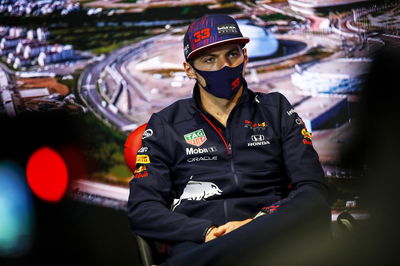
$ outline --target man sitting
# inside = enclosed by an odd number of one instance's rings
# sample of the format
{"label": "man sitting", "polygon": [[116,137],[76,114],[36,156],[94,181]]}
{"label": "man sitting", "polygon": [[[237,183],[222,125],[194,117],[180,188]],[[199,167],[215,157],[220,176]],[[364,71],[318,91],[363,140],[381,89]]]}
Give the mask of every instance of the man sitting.
{"label": "man sitting", "polygon": [[[130,184],[130,194],[128,206],[128,214],[132,229],[136,234],[170,244],[168,265],[244,264],[241,259],[258,257],[262,260],[272,255],[268,249],[287,237],[301,231],[311,235],[315,232],[318,239],[324,239],[329,231],[330,218],[328,189],[318,157],[312,145],[312,137],[301,119],[284,96],[279,93],[256,93],[248,89],[243,73],[249,60],[244,46],[250,40],[242,36],[236,21],[228,15],[207,15],[194,21],[189,27],[184,38],[185,71],[188,77],[196,80],[192,98],[177,101],[151,117],[143,137],[143,144],[137,155],[135,175]],[[232,253],[242,255],[232,259]]]}

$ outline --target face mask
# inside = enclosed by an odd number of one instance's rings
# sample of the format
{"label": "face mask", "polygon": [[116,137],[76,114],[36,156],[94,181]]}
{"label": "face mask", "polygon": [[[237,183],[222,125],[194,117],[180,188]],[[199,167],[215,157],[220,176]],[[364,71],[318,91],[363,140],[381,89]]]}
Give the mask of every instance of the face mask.
{"label": "face mask", "polygon": [[215,71],[201,71],[193,67],[206,81],[206,85],[204,88],[206,91],[219,98],[232,99],[236,94],[242,85],[243,81],[242,71],[243,73],[244,62],[237,66],[233,68],[226,66],[219,70]]}

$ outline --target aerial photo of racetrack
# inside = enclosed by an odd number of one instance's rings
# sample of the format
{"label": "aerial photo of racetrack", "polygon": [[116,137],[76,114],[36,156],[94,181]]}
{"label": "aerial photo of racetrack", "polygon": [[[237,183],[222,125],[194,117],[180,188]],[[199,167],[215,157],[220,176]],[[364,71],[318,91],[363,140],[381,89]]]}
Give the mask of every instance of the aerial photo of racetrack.
{"label": "aerial photo of racetrack", "polygon": [[[0,75],[1,97],[1,111],[14,117],[28,106],[33,110],[65,108],[78,112],[94,114],[98,122],[125,137],[131,132],[148,121],[151,115],[179,99],[191,97],[194,81],[187,78],[183,70],[183,56],[182,41],[184,32],[191,20],[208,12],[227,13],[236,18],[243,35],[252,38],[247,47],[250,60],[246,70],[246,79],[251,90],[267,93],[278,91],[286,96],[312,132],[313,144],[318,153],[326,175],[333,183],[358,178],[360,173],[342,167],[338,153],[349,144],[353,128],[352,119],[369,65],[374,54],[383,47],[397,49],[400,45],[399,1],[385,1],[379,5],[368,1],[345,1],[327,1],[315,1],[313,6],[303,1],[139,1],[74,1],[65,1],[65,7],[31,8],[29,12],[21,7],[13,9],[0,6],[0,10],[8,16],[32,16],[33,12],[50,12],[50,8],[66,16],[79,12],[84,13],[91,24],[86,29],[76,25],[74,33],[58,25],[53,29],[32,32],[32,36],[49,39],[48,50],[39,51],[41,58],[28,62],[34,55],[35,46],[44,46],[43,40],[20,42],[33,51],[26,58],[13,51],[19,48],[10,41],[18,36],[8,28],[4,33],[0,45],[3,63]],[[119,165],[114,172],[105,171],[86,180],[80,179],[72,185],[75,196],[89,200],[99,197],[98,202],[107,205],[124,207],[127,199],[127,184],[132,176],[122,160],[118,159]],[[40,84],[33,90],[29,78],[44,78],[67,85],[69,91],[64,93],[56,86],[43,88]],[[51,47],[54,42],[73,42],[78,33],[81,39],[75,43],[73,53],[70,45]],[[90,36],[94,37],[113,28],[117,29],[112,37],[108,36],[91,42]],[[350,206],[357,196],[356,192],[346,196],[343,203]],[[60,54],[60,60],[51,60],[51,54]],[[115,149],[121,158],[123,145]],[[36,107],[32,101],[34,97],[39,99]],[[329,2],[329,9],[336,12],[325,12]],[[108,43],[115,37],[117,43]]]}

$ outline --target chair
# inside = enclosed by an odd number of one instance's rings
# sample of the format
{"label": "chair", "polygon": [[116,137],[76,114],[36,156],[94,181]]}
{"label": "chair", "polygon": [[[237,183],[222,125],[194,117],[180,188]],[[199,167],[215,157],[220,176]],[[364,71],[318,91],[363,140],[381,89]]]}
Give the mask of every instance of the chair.
{"label": "chair", "polygon": [[135,235],[138,246],[141,261],[143,266],[148,266],[161,264],[161,263],[165,262],[167,256],[166,245],[153,240],[142,237],[138,235]]}
{"label": "chair", "polygon": [[136,160],[136,156],[137,152],[142,145],[142,136],[147,126],[147,122],[137,128],[132,132],[130,133],[125,142],[124,147],[124,155],[125,161],[129,168],[131,169],[132,173],[135,171]]}
{"label": "chair", "polygon": [[[134,235],[136,240],[142,265],[147,266],[155,265],[156,264],[160,264],[165,261],[166,257],[166,246],[156,241],[138,235]],[[124,145],[124,155],[125,161],[128,166],[133,173],[135,170],[136,160],[136,156],[137,152],[142,145],[142,135],[146,128],[147,122],[139,127],[129,134]]]}
{"label": "chair", "polygon": [[348,232],[353,231],[355,226],[357,226],[357,221],[349,212],[345,211],[338,215],[337,219],[337,223],[338,225],[343,231]]}

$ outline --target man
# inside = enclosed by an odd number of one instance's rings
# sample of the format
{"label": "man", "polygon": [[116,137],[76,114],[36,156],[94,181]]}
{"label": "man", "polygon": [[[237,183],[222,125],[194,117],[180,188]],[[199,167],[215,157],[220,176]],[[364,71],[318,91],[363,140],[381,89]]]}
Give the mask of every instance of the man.
{"label": "man", "polygon": [[268,240],[281,239],[275,233],[294,228],[308,217],[309,222],[316,221],[324,226],[329,225],[328,191],[318,156],[312,146],[311,133],[307,131],[303,122],[283,95],[276,93],[265,94],[255,93],[248,89],[244,77],[244,70],[248,60],[245,45],[250,39],[243,37],[235,20],[227,15],[207,15],[191,23],[184,37],[185,71],[189,77],[196,80],[192,98],[178,101],[158,113],[153,114],[143,135],[142,148],[138,151],[135,174],[130,186],[131,190],[128,206],[128,214],[133,231],[139,235],[169,243],[171,259],[167,263],[174,265],[184,265],[189,262],[200,265],[213,263],[217,261],[226,262],[226,252],[220,249],[228,246],[231,251],[240,251],[244,234],[251,239],[246,244],[252,250],[251,245],[263,246]]}

